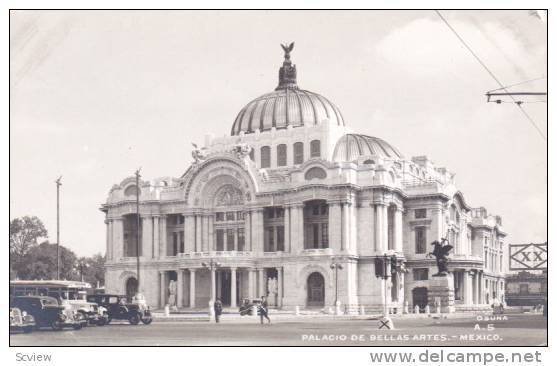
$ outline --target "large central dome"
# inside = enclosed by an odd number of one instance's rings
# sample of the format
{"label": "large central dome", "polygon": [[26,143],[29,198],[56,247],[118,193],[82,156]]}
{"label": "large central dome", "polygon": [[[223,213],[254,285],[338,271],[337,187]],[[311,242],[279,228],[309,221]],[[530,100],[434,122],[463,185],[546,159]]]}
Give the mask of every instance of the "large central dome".
{"label": "large central dome", "polygon": [[307,125],[315,125],[326,122],[336,125],[344,126],[344,121],[339,108],[326,98],[316,93],[300,89],[296,81],[296,66],[290,62],[290,52],[293,47],[293,43],[289,46],[283,46],[285,53],[285,59],[279,71],[279,84],[275,91],[263,95],[249,102],[238,114],[231,130],[231,135],[237,135],[241,132],[252,133],[257,129],[262,132],[270,130],[274,127],[278,129],[284,129],[289,126],[300,127]]}

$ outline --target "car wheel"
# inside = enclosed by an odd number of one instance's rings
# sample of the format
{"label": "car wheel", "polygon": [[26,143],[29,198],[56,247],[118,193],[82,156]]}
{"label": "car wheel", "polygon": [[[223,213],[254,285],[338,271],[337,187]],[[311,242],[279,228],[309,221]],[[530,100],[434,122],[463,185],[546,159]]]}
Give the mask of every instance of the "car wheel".
{"label": "car wheel", "polygon": [[23,330],[24,333],[31,333],[33,330],[33,326],[26,326],[28,327],[24,327]]}
{"label": "car wheel", "polygon": [[99,318],[96,325],[99,326],[103,326],[107,324],[107,319],[103,317]]}
{"label": "car wheel", "polygon": [[106,324],[110,324],[111,320],[112,322],[112,317],[110,316],[108,316],[106,322]]}
{"label": "car wheel", "polygon": [[58,331],[62,329],[63,327],[62,323],[58,320],[56,320],[51,323],[51,328],[56,331]]}
{"label": "car wheel", "polygon": [[128,319],[130,324],[135,325],[136,325],[140,322],[140,318],[138,314],[131,314]]}
{"label": "car wheel", "polygon": [[73,325],[73,328],[74,330],[78,330],[82,329],[83,325],[82,323],[77,323]]}
{"label": "car wheel", "polygon": [[150,315],[149,317],[142,317],[141,320],[143,324],[148,325],[152,323],[153,319]]}

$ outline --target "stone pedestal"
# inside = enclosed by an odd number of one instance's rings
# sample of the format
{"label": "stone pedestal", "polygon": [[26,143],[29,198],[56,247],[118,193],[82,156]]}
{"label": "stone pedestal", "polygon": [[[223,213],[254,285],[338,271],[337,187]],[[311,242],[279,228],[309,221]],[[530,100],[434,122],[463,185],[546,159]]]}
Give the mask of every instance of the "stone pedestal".
{"label": "stone pedestal", "polygon": [[453,313],[455,309],[453,277],[450,275],[445,276],[436,276],[432,277],[429,281],[428,296],[428,305],[435,309],[439,306],[441,313]]}

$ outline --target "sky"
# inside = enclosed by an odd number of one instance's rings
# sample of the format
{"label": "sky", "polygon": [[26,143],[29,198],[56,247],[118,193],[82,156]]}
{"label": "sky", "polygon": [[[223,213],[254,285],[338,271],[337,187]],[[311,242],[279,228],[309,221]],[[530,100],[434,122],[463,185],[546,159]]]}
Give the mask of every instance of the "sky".
{"label": "sky", "polygon": [[[299,87],[324,95],[340,107],[347,125],[357,132],[383,138],[408,157],[424,155],[455,173],[457,184],[470,207],[485,206],[490,213],[501,215],[509,243],[541,242],[547,240],[547,142],[513,103],[486,103],[486,92],[500,87],[433,11],[14,11],[10,15],[10,219],[35,214],[45,223],[51,243],[56,241],[56,178],[62,174],[60,225],[61,243],[81,255],[104,253],[106,232],[100,205],[106,201],[109,189],[141,167],[144,179],[166,176],[179,177],[191,163],[191,142],[203,143],[205,134],[227,135],[239,110],[251,100],[274,89],[283,56],[280,43],[296,41],[291,60],[297,65]],[[524,10],[512,11],[442,11],[445,18],[504,85],[539,79],[510,89],[514,91],[546,91],[546,20]],[[546,99],[531,96],[522,106],[542,132],[547,135]]]}

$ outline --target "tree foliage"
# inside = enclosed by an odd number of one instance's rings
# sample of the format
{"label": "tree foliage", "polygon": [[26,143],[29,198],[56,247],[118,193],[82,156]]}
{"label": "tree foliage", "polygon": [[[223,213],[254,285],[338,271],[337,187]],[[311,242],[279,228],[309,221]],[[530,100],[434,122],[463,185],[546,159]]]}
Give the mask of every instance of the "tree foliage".
{"label": "tree foliage", "polygon": [[[16,278],[24,280],[56,279],[57,263],[56,252],[57,246],[47,240],[38,245],[39,239],[47,237],[48,233],[40,219],[34,216],[26,216],[21,218],[17,218],[10,221],[10,279]],[[60,255],[60,280],[80,280],[83,271],[83,280],[94,286],[98,284],[104,285],[104,269],[105,259],[102,254],[96,254],[91,257],[82,257],[78,258],[72,250],[60,245],[59,249]]]}
{"label": "tree foliage", "polygon": [[83,280],[95,286],[98,284],[102,286],[104,283],[104,276],[105,268],[104,270],[105,259],[102,254],[98,253],[90,257],[82,257],[78,259],[77,264],[78,272],[83,272]]}
{"label": "tree foliage", "polygon": [[37,245],[40,238],[47,238],[48,233],[40,219],[35,216],[23,216],[25,217],[13,219],[10,223],[10,254],[19,258],[25,255],[32,247]]}
{"label": "tree foliage", "polygon": [[[56,268],[57,264],[56,255],[56,244],[52,244],[47,241],[31,248],[23,258],[18,273],[18,278],[23,279],[37,280],[40,279],[56,279]],[[63,246],[60,246],[60,279],[71,280],[79,280],[76,269],[77,256],[70,250]]]}

